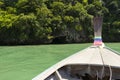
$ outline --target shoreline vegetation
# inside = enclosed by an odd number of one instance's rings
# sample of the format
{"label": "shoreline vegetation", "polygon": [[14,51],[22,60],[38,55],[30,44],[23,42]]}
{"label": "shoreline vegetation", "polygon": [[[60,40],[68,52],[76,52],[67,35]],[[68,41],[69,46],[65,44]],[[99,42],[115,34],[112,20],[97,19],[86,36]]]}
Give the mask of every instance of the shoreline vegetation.
{"label": "shoreline vegetation", "polygon": [[99,2],[99,0],[0,0],[0,45],[19,45],[24,44],[22,45],[35,44],[48,44],[52,43],[55,44],[74,43],[79,43],[92,42],[93,38],[94,38],[93,31],[93,27],[92,20],[93,22],[93,17],[97,15],[103,17],[103,31],[102,29],[104,43],[105,42],[120,42],[120,36],[119,38],[120,32],[120,5],[120,0],[102,0],[102,2]]}

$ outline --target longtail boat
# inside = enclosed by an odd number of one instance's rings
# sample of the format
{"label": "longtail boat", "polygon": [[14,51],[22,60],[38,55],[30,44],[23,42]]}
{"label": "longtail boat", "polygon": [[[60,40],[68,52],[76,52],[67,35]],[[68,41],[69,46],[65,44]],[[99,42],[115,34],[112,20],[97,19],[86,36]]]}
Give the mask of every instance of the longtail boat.
{"label": "longtail boat", "polygon": [[71,56],[59,62],[48,69],[32,79],[33,80],[120,80],[120,56],[118,52],[111,49],[105,46],[104,45],[102,41],[101,35],[102,25],[102,18],[100,17],[96,17],[93,19],[94,29],[94,33],[95,37],[94,40],[94,44],[91,46],[83,50],[78,52]]}

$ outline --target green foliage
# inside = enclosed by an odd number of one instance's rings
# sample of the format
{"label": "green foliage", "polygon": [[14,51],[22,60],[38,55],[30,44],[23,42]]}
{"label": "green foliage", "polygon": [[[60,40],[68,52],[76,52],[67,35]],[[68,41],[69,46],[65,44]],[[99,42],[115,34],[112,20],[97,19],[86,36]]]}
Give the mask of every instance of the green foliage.
{"label": "green foliage", "polygon": [[65,6],[65,4],[61,2],[53,2],[52,6],[51,4],[52,10],[54,15],[60,15],[64,14]]}
{"label": "green foliage", "polygon": [[40,23],[41,26],[49,26],[49,25],[51,22],[51,18],[53,15],[51,11],[45,6],[44,6],[40,8],[38,8],[36,9],[37,13],[36,16],[37,14],[37,19]]}
{"label": "green foliage", "polygon": [[37,19],[37,26],[38,28],[37,33],[38,39],[39,37],[49,39],[51,38],[52,28],[50,26],[52,19],[51,18],[53,15],[51,11],[45,6],[40,7],[42,8],[38,8],[36,9],[37,13],[36,15]]}
{"label": "green foliage", "polygon": [[20,40],[29,42],[33,42],[34,44],[35,41],[39,41],[39,43],[41,43],[41,39],[43,38],[48,39],[49,33],[51,33],[51,28],[50,27],[46,28],[48,27],[44,28],[43,26],[44,25],[42,25],[37,21],[37,17],[32,13],[28,15],[21,14],[18,19],[16,23],[14,24],[15,28],[17,25],[17,29],[18,27],[20,31],[19,34],[19,38],[22,38]]}
{"label": "green foliage", "polygon": [[67,15],[75,17],[81,17],[87,14],[87,13],[83,7],[83,5],[77,2],[74,6],[70,5],[69,5],[67,10],[66,13]]}
{"label": "green foliage", "polygon": [[120,27],[120,21],[115,21],[113,24],[113,25],[118,27],[119,25]]}
{"label": "green foliage", "polygon": [[[103,37],[105,40],[103,41],[109,41],[113,42],[114,41],[119,42],[120,40],[120,36],[119,38],[120,32],[120,21],[116,21],[111,24],[109,23],[104,23],[103,27],[104,25],[103,29],[104,29],[103,33],[107,33],[103,35]],[[106,38],[106,36],[107,36],[107,37]]]}
{"label": "green foliage", "polygon": [[103,7],[101,2],[99,1],[94,1],[93,3],[87,6],[87,9],[88,13],[94,16],[102,16],[106,13],[108,12],[107,8]]}
{"label": "green foliage", "polygon": [[[104,17],[103,32],[103,38],[107,41],[120,41],[120,39],[117,40],[114,38],[119,37],[120,33],[120,18],[117,17],[120,17],[120,0],[101,0],[103,1],[95,0],[0,0],[0,44],[28,44],[47,43],[51,43],[53,40],[53,44],[56,39],[56,38],[61,40],[58,41],[69,42],[88,42],[92,41],[93,37],[93,27],[92,23],[93,17],[98,16],[102,16]],[[108,34],[110,39],[104,37]]]}
{"label": "green foliage", "polygon": [[74,18],[71,16],[66,16],[65,15],[64,20],[67,24],[69,24],[74,22]]}
{"label": "green foliage", "polygon": [[0,3],[0,9],[4,4],[1,0]]}
{"label": "green foliage", "polygon": [[36,8],[39,8],[42,4],[42,0],[18,0],[17,4],[16,5],[18,13],[22,13],[27,14],[32,13],[30,12],[35,13],[36,12]]}
{"label": "green foliage", "polygon": [[17,8],[10,7],[6,7],[6,11],[11,14],[15,14],[17,12],[16,9]]}
{"label": "green foliage", "polygon": [[13,26],[11,25],[16,21],[17,17],[15,14],[10,14],[5,11],[2,11],[1,9],[0,14],[0,28],[4,27],[8,28]]}
{"label": "green foliage", "polygon": [[15,7],[15,3],[16,4],[18,0],[1,0],[4,2],[5,6],[10,6]]}

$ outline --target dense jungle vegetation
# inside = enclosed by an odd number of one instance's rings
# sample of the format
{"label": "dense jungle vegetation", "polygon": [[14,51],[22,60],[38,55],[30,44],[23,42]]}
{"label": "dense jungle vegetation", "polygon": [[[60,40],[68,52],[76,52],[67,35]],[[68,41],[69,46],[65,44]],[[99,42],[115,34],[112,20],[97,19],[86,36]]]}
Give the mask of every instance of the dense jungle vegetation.
{"label": "dense jungle vegetation", "polygon": [[0,0],[0,45],[25,44],[29,44],[58,43],[63,43],[88,42],[92,42],[94,37],[93,32],[93,26],[92,21],[93,17],[98,16],[103,16],[103,41],[116,42],[120,42],[120,0]]}

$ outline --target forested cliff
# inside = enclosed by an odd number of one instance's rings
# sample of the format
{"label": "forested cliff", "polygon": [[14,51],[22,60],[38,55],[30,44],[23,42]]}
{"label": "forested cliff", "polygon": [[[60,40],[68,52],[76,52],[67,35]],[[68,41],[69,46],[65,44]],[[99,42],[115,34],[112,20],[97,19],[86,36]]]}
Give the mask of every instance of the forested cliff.
{"label": "forested cliff", "polygon": [[6,45],[15,44],[32,44],[51,43],[64,43],[83,42],[92,42],[94,37],[93,32],[93,25],[92,23],[93,17],[98,16],[102,16],[103,18],[103,41],[120,42],[120,0],[0,0],[0,45],[3,45],[8,44]]}

